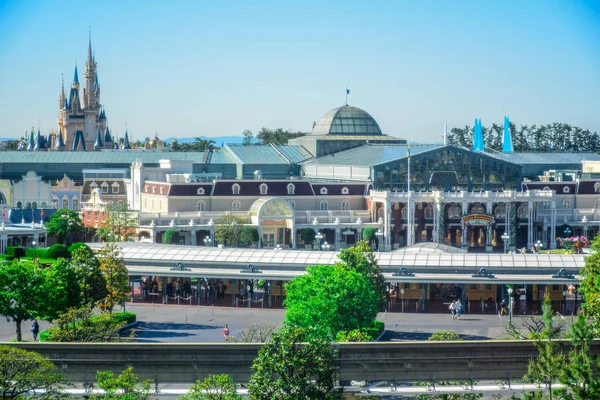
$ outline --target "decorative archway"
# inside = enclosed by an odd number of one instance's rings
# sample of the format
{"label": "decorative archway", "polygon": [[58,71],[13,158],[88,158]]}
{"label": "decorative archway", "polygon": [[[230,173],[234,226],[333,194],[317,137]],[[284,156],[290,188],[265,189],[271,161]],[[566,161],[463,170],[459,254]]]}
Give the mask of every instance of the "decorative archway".
{"label": "decorative archway", "polygon": [[257,226],[259,237],[259,247],[266,245],[285,244],[291,242],[291,247],[296,249],[295,226],[295,212],[294,208],[287,200],[277,197],[262,197],[255,201],[250,210],[251,222]]}

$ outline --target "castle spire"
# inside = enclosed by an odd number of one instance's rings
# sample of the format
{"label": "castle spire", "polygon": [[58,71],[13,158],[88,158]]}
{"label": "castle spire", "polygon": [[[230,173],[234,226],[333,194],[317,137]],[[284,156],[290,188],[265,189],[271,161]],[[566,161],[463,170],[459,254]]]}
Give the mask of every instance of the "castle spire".
{"label": "castle spire", "polygon": [[102,141],[102,134],[100,128],[98,128],[96,138],[94,145],[94,149],[97,150],[99,150],[103,148],[104,147]]}
{"label": "castle spire", "polygon": [[55,146],[54,146],[56,150],[64,150],[65,146],[65,145],[62,134],[62,130],[59,126],[59,128],[56,135]]}
{"label": "castle spire", "polygon": [[127,129],[126,130],[123,144],[122,149],[126,149],[127,150],[131,149],[131,146],[129,141],[129,137]]}
{"label": "castle spire", "polygon": [[[112,138],[110,134],[109,128],[107,126],[105,132],[105,136],[104,140],[108,147],[109,144],[113,142]],[[112,146],[113,145],[109,146],[112,147]]]}
{"label": "castle spire", "polygon": [[88,56],[87,63],[90,64],[93,62],[93,57],[91,41],[91,25],[89,28],[89,35],[88,52]]}
{"label": "castle spire", "polygon": [[64,74],[61,73],[61,82],[62,80],[61,93],[59,99],[59,109],[67,108],[65,106],[65,102],[66,96],[65,98],[64,79]]}
{"label": "castle spire", "polygon": [[78,71],[77,66],[76,64],[74,72],[74,76],[73,85],[79,85],[78,75]]}

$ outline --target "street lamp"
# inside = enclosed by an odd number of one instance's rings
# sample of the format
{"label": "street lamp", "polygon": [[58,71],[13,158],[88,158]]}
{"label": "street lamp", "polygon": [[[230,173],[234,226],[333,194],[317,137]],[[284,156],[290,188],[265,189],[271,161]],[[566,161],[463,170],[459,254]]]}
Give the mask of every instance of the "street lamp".
{"label": "street lamp", "polygon": [[34,240],[33,239],[32,244],[34,248],[34,262],[37,262],[36,253],[36,247],[38,243],[36,243],[38,242]]}
{"label": "street lamp", "polygon": [[540,253],[543,247],[543,244],[539,239],[534,245],[536,252]]}
{"label": "street lamp", "polygon": [[326,242],[323,242],[325,243],[321,246],[324,251],[326,251],[330,250],[331,246],[331,245]]}
{"label": "street lamp", "polygon": [[510,238],[510,235],[509,235],[505,232],[501,237],[503,241],[504,249],[504,254],[506,254],[508,249],[508,242]]}
{"label": "street lamp", "polygon": [[320,249],[321,245],[321,241],[324,237],[324,236],[320,230],[315,237],[318,241],[318,246]]}
{"label": "street lamp", "polygon": [[509,299],[509,324],[512,325],[512,316],[513,300],[512,296],[513,290],[512,288],[508,288],[507,293],[508,291]]}
{"label": "street lamp", "polygon": [[572,231],[569,227],[566,227],[564,230],[564,232],[567,238],[568,237],[569,237]]}
{"label": "street lamp", "polygon": [[211,245],[212,240],[211,240],[210,236],[207,235],[203,240],[206,247],[210,247]]}
{"label": "street lamp", "polygon": [[279,251],[282,250],[282,249],[280,245],[281,244],[277,244],[274,248],[275,251]]}
{"label": "street lamp", "polygon": [[384,234],[382,230],[379,228],[375,233],[376,238],[377,236],[377,250],[379,250],[381,240]]}

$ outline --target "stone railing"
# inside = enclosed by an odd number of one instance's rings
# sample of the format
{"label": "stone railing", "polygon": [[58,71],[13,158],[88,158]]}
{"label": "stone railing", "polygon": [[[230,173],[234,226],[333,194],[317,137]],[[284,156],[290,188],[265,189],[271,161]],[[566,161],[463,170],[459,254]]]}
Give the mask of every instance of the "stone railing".
{"label": "stone railing", "polygon": [[375,200],[398,200],[406,202],[408,198],[416,200],[431,201],[434,199],[439,199],[442,201],[451,201],[459,199],[484,201],[482,200],[509,200],[550,199],[554,196],[552,191],[533,190],[521,192],[508,190],[506,191],[483,191],[475,192],[463,191],[445,192],[439,191],[417,192],[413,191],[409,192],[395,192],[371,190],[370,193],[371,198]]}

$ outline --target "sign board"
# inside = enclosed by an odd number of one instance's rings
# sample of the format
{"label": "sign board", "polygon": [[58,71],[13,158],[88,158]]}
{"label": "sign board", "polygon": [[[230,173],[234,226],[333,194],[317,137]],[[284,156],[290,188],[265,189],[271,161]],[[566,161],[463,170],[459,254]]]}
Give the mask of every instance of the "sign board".
{"label": "sign board", "polygon": [[473,226],[485,226],[494,224],[495,220],[493,216],[485,214],[470,214],[472,215],[467,215],[462,218],[462,223],[466,225]]}

